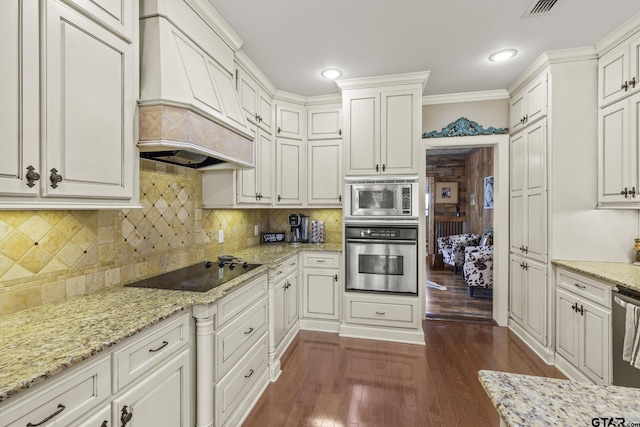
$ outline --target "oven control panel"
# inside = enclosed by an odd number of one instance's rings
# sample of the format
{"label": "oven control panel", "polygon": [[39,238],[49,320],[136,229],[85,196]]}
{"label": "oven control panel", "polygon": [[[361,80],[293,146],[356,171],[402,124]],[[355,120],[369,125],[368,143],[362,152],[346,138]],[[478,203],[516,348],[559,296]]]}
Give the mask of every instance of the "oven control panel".
{"label": "oven control panel", "polygon": [[402,215],[411,215],[412,204],[411,195],[411,186],[403,186],[402,188],[401,199],[401,205]]}
{"label": "oven control panel", "polygon": [[417,226],[395,227],[386,227],[346,226],[346,236],[348,240],[350,238],[355,239],[367,239],[390,240],[417,240]]}
{"label": "oven control panel", "polygon": [[363,237],[389,238],[393,238],[398,237],[398,230],[388,229],[360,229],[360,236]]}

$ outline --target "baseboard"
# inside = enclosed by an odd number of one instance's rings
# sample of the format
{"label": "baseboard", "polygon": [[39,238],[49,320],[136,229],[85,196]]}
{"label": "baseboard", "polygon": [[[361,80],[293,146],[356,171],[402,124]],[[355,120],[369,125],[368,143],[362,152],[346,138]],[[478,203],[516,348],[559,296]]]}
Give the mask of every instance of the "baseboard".
{"label": "baseboard", "polygon": [[299,319],[300,330],[318,331],[320,332],[339,333],[340,331],[340,323],[337,321],[326,320],[310,319]]}
{"label": "baseboard", "polygon": [[367,326],[342,323],[340,326],[339,335],[343,337],[347,337],[365,339],[403,343],[419,345],[425,345],[424,333],[421,329],[417,330],[404,330],[376,327],[371,327]]}
{"label": "baseboard", "polygon": [[269,363],[269,377],[271,382],[276,382],[282,373],[280,359],[278,359],[274,361]]}
{"label": "baseboard", "polygon": [[555,351],[552,349],[545,346],[538,341],[521,326],[510,319],[509,318],[508,326],[511,331],[517,336],[548,365],[553,366],[555,361]]}
{"label": "baseboard", "polygon": [[556,354],[555,364],[556,368],[560,370],[565,376],[571,380],[575,381],[588,383],[593,385],[593,381],[586,376],[582,373],[574,366],[560,355]]}

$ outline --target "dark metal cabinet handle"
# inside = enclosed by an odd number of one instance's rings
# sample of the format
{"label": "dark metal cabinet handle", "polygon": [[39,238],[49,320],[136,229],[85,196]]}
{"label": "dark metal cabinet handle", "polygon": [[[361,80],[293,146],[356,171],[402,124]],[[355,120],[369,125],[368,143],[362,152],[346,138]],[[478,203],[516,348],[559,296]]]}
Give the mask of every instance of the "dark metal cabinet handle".
{"label": "dark metal cabinet handle", "polygon": [[[579,309],[576,308],[576,311],[580,313],[582,315],[584,315],[584,309],[583,304],[582,306],[581,304]],[[577,304],[576,302],[576,306],[577,308]]]}
{"label": "dark metal cabinet handle", "polygon": [[281,127],[279,127],[278,126],[277,131],[278,134],[281,133]]}
{"label": "dark metal cabinet handle", "polygon": [[106,420],[104,420],[100,427],[108,427],[108,421]]}
{"label": "dark metal cabinet handle", "polygon": [[338,197],[339,202],[343,201],[342,200],[342,196],[340,194]]}
{"label": "dark metal cabinet handle", "polygon": [[254,330],[255,329],[251,327],[246,331],[245,330],[244,334],[247,335],[251,334]]}
{"label": "dark metal cabinet handle", "polygon": [[376,311],[376,314],[379,315],[385,315],[386,313],[387,312],[382,312]]}
{"label": "dark metal cabinet handle", "polygon": [[35,181],[38,181],[40,178],[40,174],[36,172],[35,171],[34,167],[30,165],[26,168],[28,172],[27,172],[26,176],[27,182],[27,186],[31,188],[35,185]]}
{"label": "dark metal cabinet handle", "polygon": [[525,115],[525,123],[529,122],[528,121],[528,115],[529,114]]}
{"label": "dark metal cabinet handle", "polygon": [[250,369],[249,374],[244,376],[245,378],[249,378],[254,374],[254,370],[252,369]]}
{"label": "dark metal cabinet handle", "polygon": [[571,307],[574,312],[578,311],[577,310],[577,303],[573,303]]}
{"label": "dark metal cabinet handle", "polygon": [[58,170],[56,168],[52,168],[50,171],[51,173],[50,177],[51,187],[55,189],[56,188],[58,187],[58,183],[59,183],[63,180],[62,176],[58,174]]}
{"label": "dark metal cabinet handle", "polygon": [[628,91],[628,86],[629,86],[627,81],[625,81],[621,86],[621,90],[622,88],[625,92]]}
{"label": "dark metal cabinet handle", "polygon": [[524,246],[523,248],[524,252],[528,254],[528,246]]}
{"label": "dark metal cabinet handle", "polygon": [[382,166],[382,171],[384,172],[386,170],[386,166],[384,163]]}
{"label": "dark metal cabinet handle", "polygon": [[635,199],[636,191],[635,187],[631,187],[633,188],[628,192],[631,196],[633,199],[634,197]]}
{"label": "dark metal cabinet handle", "polygon": [[279,203],[281,201],[281,197],[282,196],[278,195],[277,200]]}
{"label": "dark metal cabinet handle", "polygon": [[377,163],[375,168],[376,170],[377,173],[379,170],[379,166]]}
{"label": "dark metal cabinet handle", "polygon": [[623,191],[620,192],[621,195],[624,195],[625,200],[628,196],[628,190],[626,186]]}
{"label": "dark metal cabinet handle", "polygon": [[27,427],[36,427],[42,425],[56,416],[66,409],[65,405],[60,404],[59,403],[57,407],[58,409],[56,411],[41,421],[35,424],[30,422],[27,425]]}
{"label": "dark metal cabinet handle", "polygon": [[638,82],[636,79],[636,77],[634,77],[628,82],[631,87],[632,85],[632,88],[636,88],[635,87]]}
{"label": "dark metal cabinet handle", "polygon": [[342,129],[339,129],[338,133],[341,137],[342,133]]}
{"label": "dark metal cabinet handle", "polygon": [[167,341],[163,341],[162,345],[159,347],[155,349],[149,349],[149,352],[157,352],[161,350],[166,347],[169,343]]}
{"label": "dark metal cabinet handle", "polygon": [[577,283],[574,284],[574,285],[579,288],[582,289],[586,289],[586,286],[581,285]]}
{"label": "dark metal cabinet handle", "polygon": [[334,281],[337,282],[338,280],[338,275],[336,275],[338,274],[334,275]]}
{"label": "dark metal cabinet handle", "polygon": [[131,420],[133,415],[132,412],[128,411],[128,406],[125,405],[122,409],[121,416],[121,427],[125,427],[127,423]]}

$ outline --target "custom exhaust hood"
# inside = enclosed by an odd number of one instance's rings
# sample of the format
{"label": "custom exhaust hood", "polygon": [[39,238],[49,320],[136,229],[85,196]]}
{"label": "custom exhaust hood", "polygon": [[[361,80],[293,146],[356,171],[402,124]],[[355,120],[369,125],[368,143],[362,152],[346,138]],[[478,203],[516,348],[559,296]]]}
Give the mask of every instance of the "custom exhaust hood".
{"label": "custom exhaust hood", "polygon": [[254,136],[248,127],[234,85],[234,52],[243,45],[240,39],[206,0],[142,0],[140,26],[141,40],[141,61],[139,115],[139,146],[141,157],[199,169],[218,168],[222,167],[241,168],[254,166]]}

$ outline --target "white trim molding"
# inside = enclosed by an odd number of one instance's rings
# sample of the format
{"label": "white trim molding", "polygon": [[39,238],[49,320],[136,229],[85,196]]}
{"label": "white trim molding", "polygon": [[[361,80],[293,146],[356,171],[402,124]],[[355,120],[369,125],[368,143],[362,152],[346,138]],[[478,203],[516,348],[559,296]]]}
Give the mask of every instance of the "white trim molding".
{"label": "white trim molding", "polygon": [[506,89],[501,89],[497,90],[459,93],[436,95],[431,95],[423,96],[422,101],[422,105],[434,105],[454,103],[458,103],[471,102],[509,99],[509,94]]}

